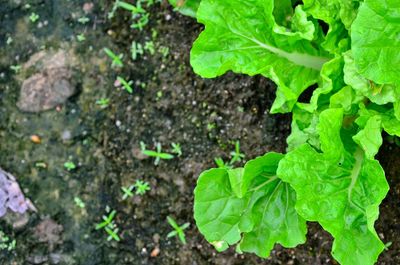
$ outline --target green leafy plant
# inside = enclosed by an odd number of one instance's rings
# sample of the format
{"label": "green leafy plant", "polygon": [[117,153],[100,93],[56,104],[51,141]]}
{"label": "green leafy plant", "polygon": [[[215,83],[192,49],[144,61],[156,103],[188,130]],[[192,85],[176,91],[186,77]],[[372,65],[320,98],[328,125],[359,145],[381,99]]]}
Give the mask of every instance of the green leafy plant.
{"label": "green leafy plant", "polygon": [[4,232],[0,230],[0,250],[4,250],[11,251],[15,249],[16,247],[16,241],[15,239],[11,240],[11,238],[4,233]]}
{"label": "green leafy plant", "polygon": [[179,157],[182,155],[182,151],[181,146],[179,143],[171,143],[172,149],[172,151],[170,152],[177,154],[178,158]]}
{"label": "green leafy plant", "polygon": [[76,167],[75,163],[71,161],[68,161],[64,163],[64,168],[69,171],[71,171],[75,169],[76,169]]}
{"label": "green leafy plant", "polygon": [[230,163],[232,165],[237,162],[243,161],[241,160],[245,158],[245,156],[244,154],[240,152],[240,143],[241,142],[237,141],[235,143],[235,150],[230,153],[232,157]]}
{"label": "green leafy plant", "polygon": [[77,21],[82,24],[84,25],[88,23],[90,20],[88,17],[84,16],[85,17],[80,17]]}
{"label": "green leafy plant", "polygon": [[14,73],[17,73],[15,74],[19,73],[22,67],[21,65],[12,65],[11,64],[10,69],[14,71]]}
{"label": "green leafy plant", "polygon": [[9,45],[11,45],[13,41],[13,38],[10,36],[8,36],[6,40],[6,44]]}
{"label": "green leafy plant", "polygon": [[186,223],[180,226],[178,225],[174,219],[168,216],[167,215],[167,220],[170,225],[174,228],[174,230],[168,233],[167,238],[178,236],[179,240],[184,244],[186,244],[186,239],[184,231],[186,229],[190,226],[190,223]]}
{"label": "green leafy plant", "polygon": [[225,163],[225,162],[221,157],[218,157],[214,158],[214,161],[218,168],[224,168],[229,169],[233,167],[228,163]]}
{"label": "green leafy plant", "polygon": [[31,13],[30,17],[29,15],[29,20],[33,23],[37,22],[39,20],[40,16],[37,14],[33,12],[34,13]]}
{"label": "green leafy plant", "polygon": [[169,48],[164,46],[160,46],[158,50],[161,54],[163,57],[164,58],[168,57],[170,50]]}
{"label": "green leafy plant", "polygon": [[125,10],[131,12],[131,19],[132,21],[131,28],[142,30],[148,23],[149,21],[149,16],[150,14],[143,8],[143,4],[147,4],[147,8],[151,6],[156,2],[160,3],[159,2],[161,1],[147,0],[137,0],[135,5],[133,4],[118,0],[116,0],[111,11],[109,12],[108,17],[110,19],[115,16],[114,15],[118,8],[120,8]]}
{"label": "green leafy plant", "polygon": [[109,106],[110,100],[109,98],[101,98],[97,100],[96,101],[96,105],[98,105],[102,108],[107,108]]}
{"label": "green leafy plant", "polygon": [[114,210],[110,211],[109,207],[106,208],[107,215],[103,215],[102,219],[104,220],[101,223],[97,224],[95,228],[96,230],[103,229],[105,230],[108,235],[107,241],[115,240],[116,241],[120,241],[120,237],[118,236],[118,232],[119,230],[116,225],[114,221],[115,216],[117,212]]}
{"label": "green leafy plant", "polygon": [[150,187],[148,182],[140,180],[136,180],[135,184],[131,185],[128,187],[122,187],[121,189],[123,193],[122,199],[124,200],[128,198],[129,197],[133,197],[134,194],[133,191],[135,188],[135,194],[138,195],[143,195],[148,191],[150,190]]}
{"label": "green leafy plant", "polygon": [[131,54],[131,56],[132,60],[136,60],[139,56],[139,55],[143,55],[144,52],[142,44],[138,43],[135,41],[134,40],[131,44],[131,50],[130,48]]}
{"label": "green leafy plant", "polygon": [[150,187],[148,182],[139,180],[136,180],[135,185],[134,183],[135,190],[136,188],[135,193],[137,195],[143,195],[148,191],[150,190]]}
{"label": "green leafy plant", "polygon": [[134,194],[133,193],[134,185],[130,185],[129,187],[121,187],[121,189],[123,193],[122,200],[126,200],[128,198],[133,197]]}
{"label": "green leafy plant", "polygon": [[153,41],[146,41],[144,47],[144,49],[148,51],[151,55],[154,55],[155,53],[155,46]]}
{"label": "green leafy plant", "polygon": [[131,86],[133,83],[133,81],[127,81],[123,78],[120,76],[118,76],[117,79],[117,81],[119,81],[125,90],[129,93],[133,93],[133,88]]}
{"label": "green leafy plant", "polygon": [[80,208],[83,208],[81,209],[85,208],[85,203],[78,197],[74,197],[74,201],[76,205]]}
{"label": "green leafy plant", "polygon": [[85,35],[82,33],[80,34],[79,34],[76,36],[78,41],[81,42],[85,41],[86,39]]}
{"label": "green leafy plant", "polygon": [[107,48],[103,48],[104,52],[112,59],[112,67],[123,67],[123,61],[122,63],[123,54],[117,55],[109,49]]}
{"label": "green leafy plant", "polygon": [[[382,143],[382,130],[394,138],[400,137],[400,56],[398,51],[400,46],[400,6],[398,1],[363,0],[312,0],[294,1],[254,0],[250,1],[230,0],[202,0],[195,14],[199,22],[206,27],[195,42],[191,51],[191,64],[195,72],[205,78],[213,78],[230,71],[252,75],[262,75],[273,80],[277,85],[276,97],[270,113],[292,113],[291,133],[287,140],[287,154],[280,154],[271,152],[246,163],[244,167],[233,169],[218,159],[219,168],[205,171],[200,175],[195,192],[194,214],[197,226],[206,239],[220,251],[227,249],[231,245],[236,244],[239,252],[251,252],[261,257],[268,257],[273,246],[278,243],[285,247],[293,247],[306,241],[307,221],[317,222],[333,236],[332,256],[342,265],[354,264],[365,265],[374,264],[385,245],[374,230],[374,224],[379,215],[379,206],[389,189],[383,169],[375,157]],[[312,93],[310,100],[299,102],[299,97],[308,87]],[[234,160],[242,159],[239,151],[235,150]]]}
{"label": "green leafy plant", "polygon": [[214,158],[214,161],[218,168],[222,168],[229,169],[233,168],[235,163],[242,161],[242,158],[243,160],[245,156],[244,154],[240,152],[240,143],[241,142],[237,141],[235,143],[235,150],[231,152],[230,153],[231,157],[230,161],[226,163],[221,157],[218,157]]}
{"label": "green leafy plant", "polygon": [[156,151],[146,149],[146,145],[142,142],[140,142],[141,150],[142,154],[143,154],[150,157],[155,157],[154,165],[158,165],[161,159],[166,160],[173,159],[174,157],[174,155],[167,153],[161,152],[161,144],[159,143],[156,144]]}

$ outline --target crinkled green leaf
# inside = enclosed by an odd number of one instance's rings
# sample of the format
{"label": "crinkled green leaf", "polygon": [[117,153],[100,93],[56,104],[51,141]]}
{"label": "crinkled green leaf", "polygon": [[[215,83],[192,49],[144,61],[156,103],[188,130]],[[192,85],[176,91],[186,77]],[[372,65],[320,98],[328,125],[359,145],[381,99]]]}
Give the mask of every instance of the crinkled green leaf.
{"label": "crinkled green leaf", "polygon": [[360,0],[303,0],[306,11],[314,17],[322,20],[330,25],[343,23],[346,29],[350,29],[350,27],[356,17],[359,5]]}
{"label": "crinkled green leaf", "polygon": [[[379,205],[388,191],[388,187],[383,170],[376,160],[368,159],[360,148],[344,147],[341,137],[343,114],[343,109],[328,109],[321,113],[318,128],[321,144],[321,152],[317,151],[309,145],[305,144],[288,153],[280,162],[277,174],[284,181],[289,183],[294,189],[297,195],[296,211],[307,220],[319,222],[334,238],[332,254],[342,265],[366,265],[373,264],[384,248],[384,244],[380,240],[374,229],[374,223],[378,216]],[[352,154],[347,150],[356,150]]]}
{"label": "crinkled green leaf", "polygon": [[396,100],[398,101],[394,102],[394,116],[398,119],[396,120],[400,121],[400,100]]}
{"label": "crinkled green leaf", "polygon": [[308,143],[316,148],[320,148],[319,141],[319,136],[317,130],[317,126],[319,118],[317,112],[311,112],[302,108],[302,107],[307,105],[298,104],[292,110],[293,114],[292,116],[291,133],[287,139],[288,146],[287,151],[290,151],[299,146],[305,143]]}
{"label": "crinkled green leaf", "polygon": [[357,125],[362,128],[365,128],[367,123],[371,118],[375,116],[379,116],[381,120],[382,127],[387,133],[391,135],[400,137],[400,120],[396,119],[395,112],[393,109],[372,104],[368,106],[368,109],[364,104],[360,104],[359,116],[356,121]]}
{"label": "crinkled green leaf", "polygon": [[195,18],[197,10],[201,1],[202,0],[168,0],[171,5],[176,9],[173,9],[183,14],[184,15],[189,16]]}
{"label": "crinkled green leaf", "polygon": [[349,27],[356,14],[357,6],[355,3],[351,4],[346,0],[303,0],[304,6],[304,10],[315,18],[323,21],[328,24],[329,28],[325,40],[321,45],[328,51],[334,54],[339,54],[349,49],[350,42],[346,26]]}
{"label": "crinkled green leaf", "polygon": [[275,18],[276,23],[281,26],[288,27],[286,28],[290,27],[291,20],[287,18],[291,18],[293,16],[294,12],[291,0],[274,0],[274,5],[273,14]]}
{"label": "crinkled green leaf", "polygon": [[323,57],[327,54],[322,50],[315,48],[315,44],[307,40],[300,40],[297,35],[280,34],[275,32],[276,24],[273,15],[274,6],[272,1],[257,0],[243,1],[237,0],[225,1],[203,0],[200,5],[197,15],[198,20],[205,25],[205,29],[195,42],[191,51],[191,64],[195,72],[204,77],[209,78],[215,77],[223,74],[229,70],[239,73],[243,73],[251,75],[261,74],[273,80],[279,86],[276,95],[276,99],[272,108],[271,112],[286,112],[290,111],[301,93],[309,86],[318,81],[318,74],[323,64],[328,60]]}
{"label": "crinkled green leaf", "polygon": [[351,51],[347,51],[349,52],[344,53],[344,59],[345,63],[344,68],[344,80],[346,84],[350,86],[354,89],[358,96],[358,103],[362,100],[361,96],[365,96],[373,102],[381,105],[394,102],[400,98],[400,86],[398,85],[384,84],[386,85],[377,85],[369,81],[359,73],[356,67]]}
{"label": "crinkled green leaf", "polygon": [[292,21],[290,28],[283,26],[277,25],[277,23],[274,27],[274,32],[283,35],[294,37],[300,40],[303,39],[310,40],[310,41],[314,39],[314,37],[315,27],[313,22],[308,20],[307,13],[303,10],[301,5],[300,5],[295,8],[295,11],[291,21]]}
{"label": "crinkled green leaf", "polygon": [[364,98],[361,96],[357,95],[353,88],[349,86],[345,86],[340,90],[336,93],[331,96],[330,99],[330,107],[333,108],[343,108],[344,112],[347,114],[354,114],[357,112],[358,108],[358,103]]}
{"label": "crinkled green leaf", "polygon": [[343,67],[344,63],[342,57],[336,57],[324,65],[320,73],[321,77],[321,81],[319,82],[319,86],[313,93],[312,97],[310,101],[311,108],[315,111],[320,107],[324,107],[327,105],[329,105],[330,95],[340,90],[345,86],[343,78]]}
{"label": "crinkled green leaf", "polygon": [[392,84],[399,83],[400,64],[400,7],[400,1],[396,0],[367,0],[361,5],[356,19],[352,25],[351,29],[352,49],[354,58],[358,69],[361,74],[368,79],[380,84]]}
{"label": "crinkled green leaf", "polygon": [[362,147],[368,159],[373,159],[378,152],[381,145],[382,145],[381,126],[382,122],[381,120],[381,116],[377,115],[370,117],[365,126],[358,134],[353,137],[354,141]]}
{"label": "crinkled green leaf", "polygon": [[[279,162],[283,155],[275,153],[269,153],[263,156],[250,161],[245,166],[243,170],[231,171],[224,169],[213,169],[203,172],[199,178],[195,193],[194,214],[197,226],[206,239],[210,242],[219,250],[224,250],[230,245],[240,242],[238,250],[248,252],[253,252],[262,257],[267,257],[274,245],[278,243],[286,247],[293,247],[305,241],[306,227],[305,221],[300,217],[295,210],[296,195],[291,187],[277,178],[276,171]],[[231,179],[238,188],[237,183],[251,183],[242,198],[238,197],[232,187]],[[239,177],[244,178],[241,182]]]}

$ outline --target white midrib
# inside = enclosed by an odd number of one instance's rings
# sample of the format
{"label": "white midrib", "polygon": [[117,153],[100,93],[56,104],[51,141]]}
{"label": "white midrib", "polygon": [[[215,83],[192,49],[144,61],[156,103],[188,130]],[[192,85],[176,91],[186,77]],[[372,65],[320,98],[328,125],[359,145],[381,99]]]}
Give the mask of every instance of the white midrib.
{"label": "white midrib", "polygon": [[[350,204],[354,205],[354,204],[351,200],[352,192],[360,175],[361,167],[362,169],[362,164],[364,159],[364,155],[363,151],[359,148],[358,147],[356,151],[354,154],[355,159],[355,163],[350,175],[351,179],[351,181],[350,185],[348,189],[348,200]],[[360,207],[356,205],[358,209]]]}
{"label": "white midrib", "polygon": [[246,36],[231,29],[231,32],[256,44],[260,47],[267,50],[296,64],[319,71],[322,69],[323,64],[330,60],[324,57],[314,56],[306,54],[296,53],[290,53],[272,46],[267,44],[260,41],[255,38]]}

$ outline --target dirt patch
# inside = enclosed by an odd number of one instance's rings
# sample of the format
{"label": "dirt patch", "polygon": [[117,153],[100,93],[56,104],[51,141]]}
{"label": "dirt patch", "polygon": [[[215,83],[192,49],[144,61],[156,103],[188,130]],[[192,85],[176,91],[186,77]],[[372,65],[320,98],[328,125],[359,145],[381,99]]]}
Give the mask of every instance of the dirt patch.
{"label": "dirt patch", "polygon": [[[233,249],[223,253],[217,253],[198,232],[193,221],[193,191],[199,172],[213,166],[215,157],[228,158],[236,140],[240,140],[241,148],[248,160],[269,151],[285,151],[285,141],[290,129],[290,116],[268,114],[274,98],[275,85],[261,76],[251,77],[229,73],[220,78],[204,80],[194,74],[189,63],[190,46],[202,27],[189,18],[177,14],[164,2],[151,7],[149,25],[142,31],[130,29],[130,13],[119,12],[113,20],[106,19],[112,1],[100,1],[89,8],[85,1],[37,1],[28,9],[9,0],[9,4],[0,8],[0,39],[14,38],[11,44],[0,43],[0,84],[4,87],[0,91],[0,160],[3,168],[16,175],[27,196],[32,199],[40,213],[31,215],[26,229],[17,232],[2,222],[2,230],[17,240],[18,246],[12,255],[0,254],[0,260],[5,264],[75,264],[90,265],[121,264],[219,264],[335,264],[330,255],[332,238],[316,224],[310,222],[307,243],[291,250],[276,246],[269,259],[262,260],[252,255],[236,255]],[[20,85],[9,65],[22,64],[43,47],[56,48],[66,40],[70,41],[80,62],[77,89],[78,93],[58,109],[38,114],[21,113],[16,107]],[[391,189],[381,208],[377,229],[384,242],[393,242],[381,256],[378,264],[397,264],[400,248],[397,232],[400,224],[399,195],[400,189],[398,156],[400,148],[386,142],[379,156],[390,183]],[[141,140],[153,151],[158,142],[164,151],[171,151],[171,143],[179,143],[182,147],[182,156],[154,165],[154,160],[137,156]],[[58,231],[56,243],[40,243],[32,228],[37,226],[48,217],[64,229]],[[121,241],[107,241],[107,232],[94,229],[106,212],[107,206],[117,212],[114,219]],[[183,246],[177,238],[165,238],[172,229],[165,219],[170,215],[180,224],[190,222],[190,227],[186,231],[187,244]],[[136,195],[123,201],[121,188],[134,184],[136,180],[147,181],[152,189],[142,196]],[[130,59],[132,41],[143,44],[152,41],[155,51],[153,55],[148,49],[135,60]],[[103,52],[104,46],[124,56],[124,68],[112,68],[110,59]],[[133,82],[133,94],[113,85],[118,75]],[[27,18],[33,12],[39,13],[42,23],[47,20],[47,26],[32,25]],[[86,15],[91,21],[86,24],[77,23],[77,19]],[[29,138],[34,134],[40,136],[41,144],[35,144]],[[67,171],[64,162],[72,162],[76,168]],[[79,42],[75,36],[85,33],[85,41]],[[86,206],[80,207],[74,198],[80,198]],[[6,15],[5,11],[16,16]]]}

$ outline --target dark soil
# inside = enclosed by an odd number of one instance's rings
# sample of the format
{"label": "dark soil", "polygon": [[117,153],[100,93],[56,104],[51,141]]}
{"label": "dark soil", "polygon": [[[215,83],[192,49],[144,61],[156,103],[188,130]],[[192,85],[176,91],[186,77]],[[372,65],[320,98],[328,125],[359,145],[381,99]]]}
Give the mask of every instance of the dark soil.
{"label": "dark soil", "polygon": [[[19,183],[40,211],[30,215],[28,226],[14,231],[6,221],[2,221],[0,229],[18,241],[14,252],[3,251],[0,255],[1,264],[76,264],[83,265],[134,264],[196,264],[200,265],[267,264],[337,264],[330,255],[332,239],[318,224],[309,223],[308,242],[291,250],[277,245],[268,259],[262,260],[253,255],[238,255],[233,248],[223,253],[217,253],[197,231],[193,218],[193,190],[200,172],[214,166],[214,157],[228,158],[236,140],[240,140],[242,152],[250,159],[269,151],[285,152],[285,140],[290,131],[290,116],[268,114],[274,98],[275,85],[261,76],[251,77],[229,73],[219,78],[206,81],[193,73],[189,63],[190,48],[202,27],[193,20],[175,13],[166,2],[151,7],[150,22],[142,32],[129,27],[129,13],[121,12],[111,20],[106,19],[113,1],[95,1],[88,25],[81,25],[75,22],[82,14],[83,1],[31,1],[31,7],[28,11],[17,1],[9,1],[0,7],[0,127],[0,155],[1,167],[17,176]],[[72,47],[81,61],[78,80],[79,93],[73,97],[60,109],[37,114],[21,113],[16,106],[21,84],[9,67],[16,64],[22,64],[43,45],[47,48]],[[400,264],[400,163],[399,158],[400,148],[386,141],[378,157],[386,172],[391,189],[381,208],[381,214],[376,226],[382,241],[393,243],[380,256],[378,264],[385,265]],[[143,159],[140,155],[140,140],[153,150],[157,142],[168,152],[172,142],[181,144],[183,155],[175,159],[162,161],[155,167],[153,159]],[[117,211],[116,220],[121,238],[120,242],[108,242],[106,232],[93,229],[100,222],[107,206]],[[146,53],[134,61],[129,59],[131,41],[143,42],[154,41],[157,50],[161,45],[170,49],[168,56]],[[133,184],[136,179],[148,181],[152,189],[144,195],[122,200],[121,187]],[[180,225],[189,221],[190,227],[186,231],[187,244],[183,246],[177,238],[165,238],[171,228],[165,219],[171,215]],[[62,226],[61,237],[51,234],[49,240],[40,243],[37,234],[42,222],[48,219]],[[123,70],[110,68],[110,61],[101,50],[108,47],[118,53],[125,53]],[[133,94],[114,86],[114,81],[118,75],[135,82]],[[50,23],[41,29],[31,25],[26,19],[33,10]],[[103,109],[94,103],[102,97],[110,98],[110,105]],[[79,166],[69,173],[62,165],[71,159]],[[74,197],[79,197],[87,204],[83,210],[74,205]],[[33,134],[41,135],[42,144],[34,144],[28,138]],[[86,33],[86,42],[78,43],[73,37],[82,32]],[[11,33],[15,37],[11,46],[4,43]],[[46,162],[47,169],[34,167],[36,162]],[[160,250],[158,255],[150,257],[156,248]],[[66,140],[66,131],[71,135]]]}

